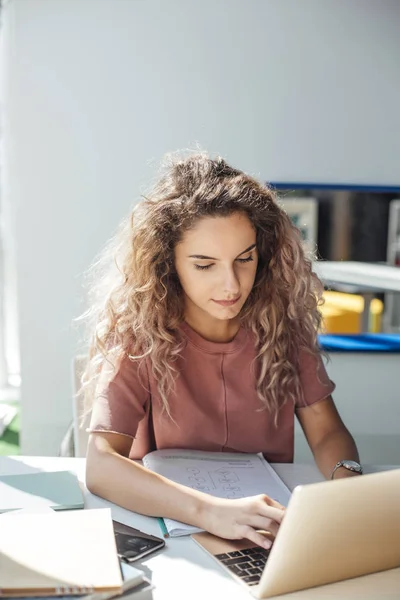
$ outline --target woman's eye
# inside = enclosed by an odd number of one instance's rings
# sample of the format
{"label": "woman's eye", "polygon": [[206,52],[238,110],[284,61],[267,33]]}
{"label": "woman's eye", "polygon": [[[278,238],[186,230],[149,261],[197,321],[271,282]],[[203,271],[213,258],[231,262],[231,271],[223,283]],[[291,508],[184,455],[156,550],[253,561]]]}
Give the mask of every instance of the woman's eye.
{"label": "woman's eye", "polygon": [[196,264],[194,265],[196,269],[201,270],[206,270],[212,267],[212,264],[206,265],[198,265]]}
{"label": "woman's eye", "polygon": [[250,262],[254,260],[252,255],[248,256],[250,257],[239,259],[236,260],[241,263],[246,263]]}

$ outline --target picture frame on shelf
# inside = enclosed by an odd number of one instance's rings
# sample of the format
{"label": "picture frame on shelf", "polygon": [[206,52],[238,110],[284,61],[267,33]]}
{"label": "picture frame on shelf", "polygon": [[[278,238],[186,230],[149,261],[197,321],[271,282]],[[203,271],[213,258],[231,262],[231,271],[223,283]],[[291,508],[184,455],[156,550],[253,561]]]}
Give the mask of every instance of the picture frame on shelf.
{"label": "picture frame on shelf", "polygon": [[293,223],[300,231],[303,240],[305,252],[310,255],[314,255],[316,251],[318,230],[318,202],[316,198],[308,197],[290,197],[279,199],[279,204],[289,216]]}

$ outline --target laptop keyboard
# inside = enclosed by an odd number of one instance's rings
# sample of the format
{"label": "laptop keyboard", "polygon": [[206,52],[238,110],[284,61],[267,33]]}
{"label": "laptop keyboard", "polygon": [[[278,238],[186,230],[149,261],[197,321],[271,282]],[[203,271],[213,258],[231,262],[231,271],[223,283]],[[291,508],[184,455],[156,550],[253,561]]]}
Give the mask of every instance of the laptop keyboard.
{"label": "laptop keyboard", "polygon": [[259,583],[263,571],[270,551],[259,547],[253,547],[242,550],[234,551],[214,556],[234,574],[242,579],[247,584],[251,586]]}

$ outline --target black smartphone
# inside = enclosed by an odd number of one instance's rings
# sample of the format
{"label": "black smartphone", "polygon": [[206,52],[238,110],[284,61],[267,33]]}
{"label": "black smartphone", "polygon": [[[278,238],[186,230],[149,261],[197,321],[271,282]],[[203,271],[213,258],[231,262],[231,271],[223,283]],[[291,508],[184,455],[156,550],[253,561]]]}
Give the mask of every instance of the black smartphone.
{"label": "black smartphone", "polygon": [[147,555],[164,547],[165,545],[165,540],[151,535],[113,520],[113,524],[118,556],[122,560],[128,562],[133,562]]}

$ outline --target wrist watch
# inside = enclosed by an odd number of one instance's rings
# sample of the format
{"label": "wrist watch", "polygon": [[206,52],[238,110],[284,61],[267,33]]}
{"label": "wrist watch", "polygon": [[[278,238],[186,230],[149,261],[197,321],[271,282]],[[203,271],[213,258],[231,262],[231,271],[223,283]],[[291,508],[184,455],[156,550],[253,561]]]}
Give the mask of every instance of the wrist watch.
{"label": "wrist watch", "polygon": [[363,469],[361,465],[357,462],[353,460],[340,460],[342,461],[338,461],[334,467],[331,475],[331,479],[335,478],[334,477],[334,474],[338,468],[343,467],[348,470],[357,473],[361,475],[363,473]]}

